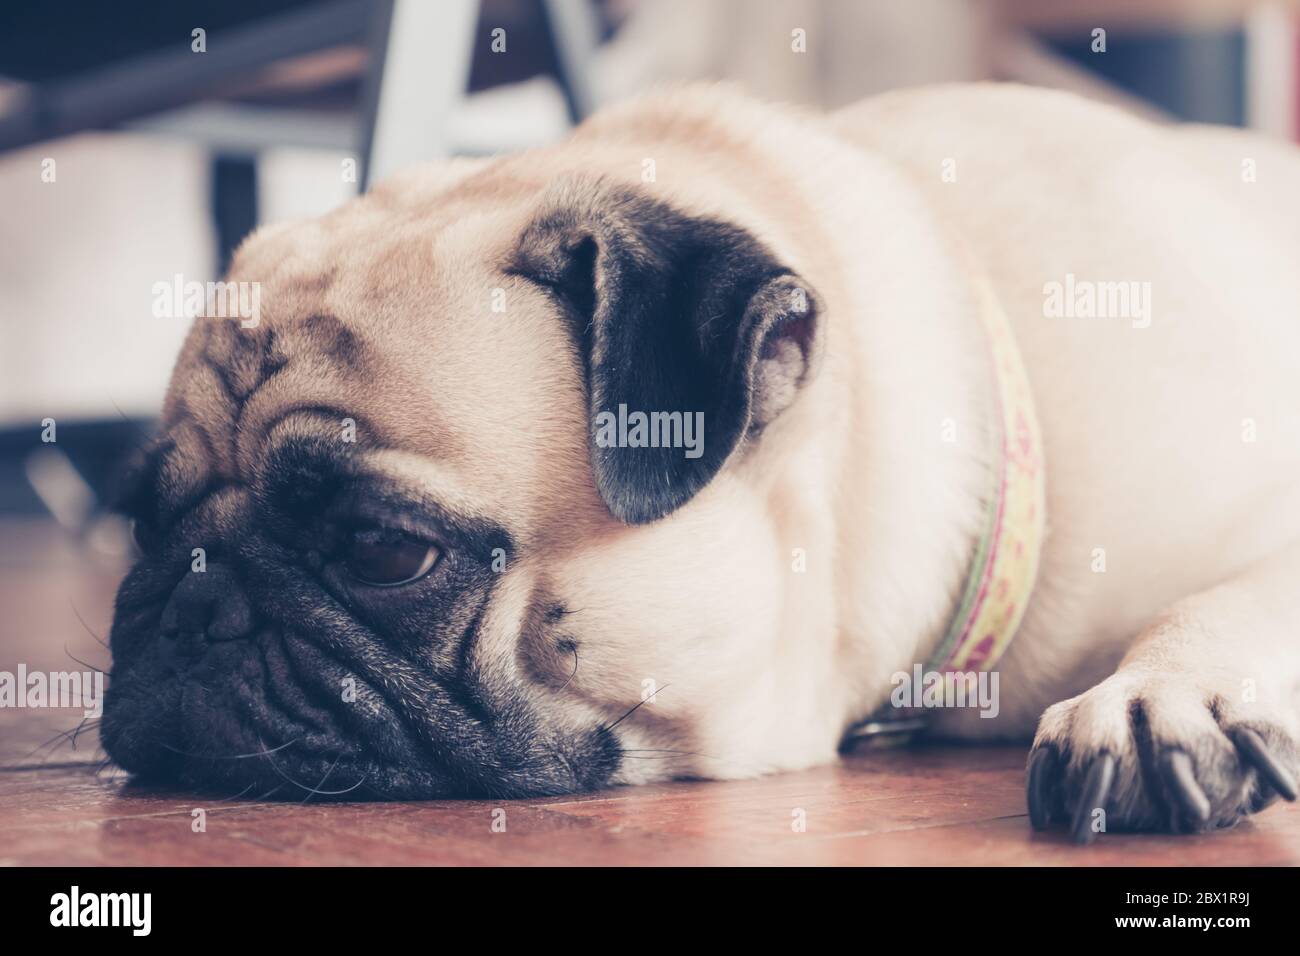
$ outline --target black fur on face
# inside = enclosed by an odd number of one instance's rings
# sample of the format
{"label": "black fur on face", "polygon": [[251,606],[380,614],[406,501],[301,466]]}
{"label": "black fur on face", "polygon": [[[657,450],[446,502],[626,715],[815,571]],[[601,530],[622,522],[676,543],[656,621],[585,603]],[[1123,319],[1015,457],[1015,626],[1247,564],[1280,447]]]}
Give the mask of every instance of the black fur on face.
{"label": "black fur on face", "polygon": [[[599,787],[617,771],[621,755],[612,731],[596,726],[580,733],[557,728],[533,707],[517,676],[485,673],[472,653],[494,585],[493,556],[512,552],[508,533],[482,518],[460,515],[354,466],[354,451],[329,437],[340,415],[300,428],[273,446],[250,483],[199,482],[196,488],[168,478],[175,449],[164,441],[142,473],[144,487],[134,500],[146,552],[120,587],[110,644],[114,662],[101,731],[106,751],[119,765],[142,777],[251,796],[421,798],[550,794]],[[339,554],[350,530],[384,526],[437,543],[442,557],[427,576],[408,585],[375,588],[350,576]],[[193,571],[193,548],[204,548],[205,571]]]}

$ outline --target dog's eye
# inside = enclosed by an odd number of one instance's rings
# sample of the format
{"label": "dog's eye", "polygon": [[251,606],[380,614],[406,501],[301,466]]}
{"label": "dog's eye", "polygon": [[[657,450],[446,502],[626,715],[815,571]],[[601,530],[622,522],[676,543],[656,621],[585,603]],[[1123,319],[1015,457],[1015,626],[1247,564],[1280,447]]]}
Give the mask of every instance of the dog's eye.
{"label": "dog's eye", "polygon": [[137,551],[138,555],[144,555],[150,552],[155,542],[156,538],[147,523],[138,518],[130,519],[130,534],[131,540]]}
{"label": "dog's eye", "polygon": [[441,551],[432,544],[391,529],[377,528],[354,532],[347,546],[346,565],[351,575],[363,584],[388,587],[408,584],[420,579],[430,572],[440,557]]}

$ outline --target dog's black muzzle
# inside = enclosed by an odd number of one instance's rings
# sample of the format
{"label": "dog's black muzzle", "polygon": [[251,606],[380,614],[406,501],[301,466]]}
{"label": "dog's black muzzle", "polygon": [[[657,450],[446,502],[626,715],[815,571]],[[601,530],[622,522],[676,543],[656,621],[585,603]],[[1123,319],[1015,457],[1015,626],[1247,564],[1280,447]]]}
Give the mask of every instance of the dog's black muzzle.
{"label": "dog's black muzzle", "polygon": [[441,672],[388,646],[329,595],[303,585],[289,568],[253,550],[249,564],[212,560],[200,574],[188,570],[178,581],[161,583],[159,569],[142,560],[120,588],[111,641],[114,663],[100,732],[105,750],[114,761],[140,778],[252,798],[417,799],[475,796],[505,797],[573,792],[606,784],[618,767],[621,752],[613,733],[601,727],[577,736],[550,728],[511,680],[495,680],[471,667]]}

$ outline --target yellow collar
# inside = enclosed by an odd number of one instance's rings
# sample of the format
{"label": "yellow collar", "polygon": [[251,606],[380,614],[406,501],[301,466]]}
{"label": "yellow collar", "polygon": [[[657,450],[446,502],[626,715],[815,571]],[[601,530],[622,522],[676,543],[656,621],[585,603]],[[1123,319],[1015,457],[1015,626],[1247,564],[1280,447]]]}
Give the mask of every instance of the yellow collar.
{"label": "yellow collar", "polygon": [[938,672],[965,672],[992,670],[1013,639],[1024,613],[1034,585],[1045,533],[1045,485],[1041,434],[1028,377],[1007,316],[987,279],[976,283],[996,377],[997,416],[1001,452],[989,499],[989,512],[956,613],[926,668]]}
{"label": "yellow collar", "polygon": [[[956,612],[925,668],[927,673],[967,673],[993,670],[1015,635],[1033,590],[1045,534],[1045,485],[1041,436],[1029,381],[1007,317],[988,281],[981,279],[976,282],[982,321],[986,329],[996,382],[996,440],[1000,448],[989,491],[987,521],[976,548]],[[905,742],[927,725],[923,715],[893,707],[888,700],[876,713],[848,728],[841,746],[872,745],[887,746]]]}

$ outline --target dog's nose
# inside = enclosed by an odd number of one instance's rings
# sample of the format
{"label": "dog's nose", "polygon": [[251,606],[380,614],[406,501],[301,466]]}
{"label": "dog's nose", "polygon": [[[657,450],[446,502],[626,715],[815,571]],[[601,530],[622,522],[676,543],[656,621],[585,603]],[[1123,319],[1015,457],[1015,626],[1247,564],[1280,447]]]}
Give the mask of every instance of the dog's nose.
{"label": "dog's nose", "polygon": [[250,605],[234,574],[223,565],[209,562],[205,570],[188,572],[174,590],[161,616],[161,632],[165,637],[174,638],[183,636],[211,641],[227,641],[247,637],[254,628],[254,616]]}

